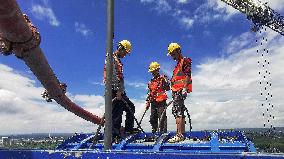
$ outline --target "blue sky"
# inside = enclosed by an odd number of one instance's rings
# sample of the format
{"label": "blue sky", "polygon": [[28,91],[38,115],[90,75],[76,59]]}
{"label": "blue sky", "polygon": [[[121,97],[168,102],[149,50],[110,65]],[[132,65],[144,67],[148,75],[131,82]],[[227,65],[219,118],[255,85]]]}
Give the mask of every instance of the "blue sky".
{"label": "blue sky", "polygon": [[[193,63],[192,67],[193,75],[193,85],[194,91],[188,100],[189,104],[194,106],[193,111],[196,115],[195,119],[206,116],[206,112],[210,114],[208,107],[197,107],[200,102],[204,105],[215,105],[226,117],[226,101],[232,107],[241,104],[233,102],[251,98],[252,105],[256,106],[260,100],[258,94],[257,86],[257,63],[246,63],[257,58],[252,56],[256,51],[255,40],[263,35],[257,35],[250,32],[251,22],[242,14],[218,0],[202,0],[198,1],[188,0],[121,0],[115,2],[115,33],[114,46],[121,40],[126,39],[131,41],[133,48],[130,56],[123,59],[127,93],[137,104],[137,108],[143,107],[143,101],[146,94],[146,84],[152,76],[147,72],[149,64],[153,61],[157,61],[161,64],[162,72],[170,76],[176,62],[166,55],[169,42],[177,42],[181,45],[184,56],[192,57]],[[62,1],[40,0],[18,1],[21,10],[28,15],[34,24],[39,29],[42,39],[41,46],[47,59],[60,81],[67,83],[69,95],[76,101],[92,111],[102,108],[104,89],[102,82],[106,45],[106,1],[94,0],[87,0],[80,2],[74,0]],[[24,79],[34,87],[26,90],[36,89],[32,96],[38,100],[31,99],[32,105],[44,105],[43,102],[38,102],[39,90],[43,89],[39,83],[24,63],[13,56],[0,57],[0,63],[3,68],[2,72]],[[271,50],[275,52],[275,59],[282,57],[279,52],[283,46],[282,37],[270,30],[265,36],[270,37]],[[284,15],[284,4],[282,0],[274,0],[269,2],[271,7],[280,13]],[[63,111],[53,104],[45,104],[47,110],[56,113]],[[210,122],[227,119],[216,117],[207,122],[207,126],[198,125],[198,129],[212,128]],[[281,62],[271,68],[276,77],[281,77],[282,72],[278,72]],[[243,72],[247,78],[241,79],[231,72],[238,72],[242,68],[249,72]],[[219,123],[218,127],[249,127],[249,122],[243,125],[239,124],[226,126]],[[284,113],[280,98],[276,99],[279,103],[280,111],[275,112],[279,117]],[[274,125],[283,126],[284,118],[278,118]],[[77,128],[65,127],[67,131],[81,130],[80,121]],[[16,132],[11,129],[2,130],[2,133]],[[56,131],[51,128],[47,130],[43,128],[37,131]],[[276,82],[279,86],[283,86],[279,78]],[[23,83],[20,87],[24,88],[28,84]],[[35,129],[26,129],[26,132],[31,132]],[[15,90],[14,95],[21,97]],[[234,95],[232,92],[242,91]],[[100,105],[94,105],[99,100]],[[244,65],[231,65],[236,64],[244,63]],[[262,127],[260,123],[255,127]],[[281,90],[273,90],[277,93]],[[256,87],[250,88],[251,84]],[[242,111],[241,107],[237,112]],[[64,125],[69,121],[65,120]],[[199,114],[203,109],[203,113]]]}

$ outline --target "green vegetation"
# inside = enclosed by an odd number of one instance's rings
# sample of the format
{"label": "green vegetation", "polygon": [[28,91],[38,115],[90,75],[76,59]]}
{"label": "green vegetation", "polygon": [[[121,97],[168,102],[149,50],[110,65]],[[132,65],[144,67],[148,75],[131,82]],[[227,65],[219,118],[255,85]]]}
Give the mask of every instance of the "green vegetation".
{"label": "green vegetation", "polygon": [[31,141],[24,141],[16,143],[15,143],[9,146],[5,146],[5,148],[10,149],[37,149],[50,150],[55,149],[58,145],[62,143],[63,142],[55,141],[43,141],[39,142]]}
{"label": "green vegetation", "polygon": [[284,153],[284,133],[273,134],[266,135],[262,133],[248,133],[246,134],[247,138],[251,139],[258,151],[258,152],[275,153],[280,153],[280,152]]}

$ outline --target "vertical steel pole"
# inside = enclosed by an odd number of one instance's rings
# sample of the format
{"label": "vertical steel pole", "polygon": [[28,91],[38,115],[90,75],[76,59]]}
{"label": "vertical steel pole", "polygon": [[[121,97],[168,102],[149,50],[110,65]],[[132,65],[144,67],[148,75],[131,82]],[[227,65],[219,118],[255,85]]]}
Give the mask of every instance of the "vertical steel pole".
{"label": "vertical steel pole", "polygon": [[105,122],[104,141],[104,150],[110,150],[112,147],[112,88],[111,84],[112,80],[113,58],[112,54],[113,52],[113,43],[114,23],[114,1],[112,0],[107,0],[107,41],[106,60],[106,79],[105,98]]}

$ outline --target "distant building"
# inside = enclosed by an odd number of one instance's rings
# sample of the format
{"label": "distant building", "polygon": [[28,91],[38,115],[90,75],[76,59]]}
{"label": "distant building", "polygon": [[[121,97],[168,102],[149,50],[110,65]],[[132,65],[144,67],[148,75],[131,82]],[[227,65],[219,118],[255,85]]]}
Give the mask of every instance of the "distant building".
{"label": "distant building", "polygon": [[52,139],[51,134],[49,132],[49,137],[48,137],[51,141]]}
{"label": "distant building", "polygon": [[11,138],[9,137],[2,137],[2,145],[5,146],[11,146],[12,145]]}

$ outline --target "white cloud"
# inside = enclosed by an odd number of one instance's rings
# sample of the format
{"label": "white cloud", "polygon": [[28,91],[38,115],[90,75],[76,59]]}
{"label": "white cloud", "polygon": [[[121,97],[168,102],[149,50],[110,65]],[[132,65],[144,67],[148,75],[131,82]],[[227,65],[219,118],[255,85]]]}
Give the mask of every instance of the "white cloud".
{"label": "white cloud", "polygon": [[155,1],[153,0],[139,0],[143,3],[149,3]]}
{"label": "white cloud", "polygon": [[[95,131],[96,126],[93,124],[84,120],[69,112],[54,102],[50,103],[46,103],[41,97],[41,94],[44,90],[44,88],[35,86],[35,81],[29,78],[25,75],[19,73],[8,66],[0,64],[0,113],[0,124],[2,125],[0,129],[0,134],[21,133],[44,132],[81,132],[85,131],[88,132]],[[86,109],[102,117],[102,109],[103,97],[92,95],[75,95],[70,97],[72,97],[74,101],[79,103]]]}
{"label": "white cloud", "polygon": [[154,5],[153,9],[154,9],[159,13],[167,12],[171,10],[172,8],[167,0],[140,0],[140,2],[145,4],[149,4],[153,3]]}
{"label": "white cloud", "polygon": [[[158,12],[159,14],[164,13],[168,15],[173,17],[173,20],[178,21],[184,29],[189,29],[193,27],[196,23],[207,24],[211,22],[213,22],[217,20],[222,21],[227,21],[234,17],[234,16],[238,14],[243,14],[237,10],[224,2],[220,0],[207,0],[199,6],[199,7],[192,10],[189,10],[183,7],[183,3],[184,4],[190,4],[190,0],[180,0],[172,2],[173,1],[167,0],[156,0],[158,1],[150,0],[140,0],[141,3],[146,4],[151,4],[152,8]],[[282,11],[284,7],[284,1],[280,0],[271,0],[268,4],[271,8],[276,10],[277,11]],[[265,3],[267,1],[261,0],[262,3]],[[182,4],[182,5],[175,5],[177,4]]]}
{"label": "white cloud", "polygon": [[49,25],[55,26],[59,26],[60,24],[60,23],[56,17],[53,10],[51,10],[53,9],[47,6],[44,6],[36,4],[37,5],[32,5],[32,12],[35,17],[41,20],[49,20],[47,21],[51,24]]}
{"label": "white cloud", "polygon": [[[152,9],[153,9],[159,13],[159,14],[164,13],[168,14],[168,15],[173,17],[173,19],[178,21],[181,25],[181,26],[186,28],[187,29],[191,28],[194,22],[194,20],[186,14],[189,12],[186,10],[180,9],[176,4],[174,5],[168,0],[159,0],[155,1],[151,0],[140,0],[141,3],[146,4],[151,4]],[[179,1],[175,1],[175,3],[180,4],[184,4],[188,3],[188,0],[177,0]]]}
{"label": "white cloud", "polygon": [[142,82],[134,82],[126,81],[125,84],[129,86],[137,88],[141,88],[146,89],[147,88],[147,84]]}
{"label": "white cloud", "polygon": [[263,3],[269,2],[268,3],[267,5],[273,9],[277,11],[283,11],[284,7],[284,1],[282,0],[268,0],[270,1],[264,0],[259,0]]}
{"label": "white cloud", "polygon": [[155,8],[159,13],[166,12],[170,11],[172,9],[171,5],[166,1],[168,0],[157,0],[156,2],[155,0],[156,6],[156,8]]}
{"label": "white cloud", "polygon": [[85,109],[91,112],[94,112],[100,116],[103,116],[105,105],[104,106],[105,100],[106,99],[102,96],[98,95],[76,95],[71,98],[73,98],[75,102],[81,103],[84,107]]}
{"label": "white cloud", "polygon": [[74,27],[75,25],[75,31],[79,33],[84,36],[88,36],[92,34],[92,31],[88,28],[87,27],[84,23],[75,22]]}
{"label": "white cloud", "polygon": [[41,94],[44,90],[43,88],[33,86],[35,85],[35,81],[32,80],[27,77],[22,75],[16,71],[6,65],[0,64],[0,73],[1,77],[6,77],[4,78],[0,78],[0,89],[6,90],[10,92],[17,92],[17,93],[20,98],[37,99],[41,99],[40,96],[38,98],[37,94]]}
{"label": "white cloud", "polygon": [[41,0],[42,3],[47,6],[49,4],[49,0]]}
{"label": "white cloud", "polygon": [[188,3],[190,1],[188,0],[177,0],[177,3],[184,4]]}
{"label": "white cloud", "polygon": [[240,36],[236,38],[232,38],[231,36],[227,38],[225,38],[225,43],[226,47],[225,50],[226,54],[230,54],[235,53],[241,50],[242,49],[246,49],[251,47],[255,45],[255,41],[256,37],[253,32],[246,32],[240,35]]}
{"label": "white cloud", "polygon": [[[47,103],[41,98],[41,94],[44,90],[44,88],[35,86],[35,81],[29,78],[25,75],[19,73],[10,67],[0,63],[0,125],[2,125],[0,129],[0,134],[23,133],[50,132],[95,132],[97,126],[76,116],[60,106],[56,102]],[[100,95],[71,94],[67,93],[70,99],[87,110],[99,116],[103,116],[105,108],[104,101],[104,97]],[[136,107],[136,115],[138,119],[142,111],[145,107],[145,102],[142,100],[134,100],[133,101]],[[130,83],[133,87],[145,88],[146,84],[139,82]],[[143,125],[147,131],[150,131],[148,124],[148,119],[145,118]]]}
{"label": "white cloud", "polygon": [[196,23],[207,24],[214,21],[219,20],[226,21],[233,17],[235,15],[240,13],[239,11],[230,6],[223,2],[219,0],[206,0],[206,1],[193,11],[193,16],[191,17],[194,21]]}
{"label": "white cloud", "polygon": [[91,84],[96,85],[104,86],[105,84],[102,82],[91,82]]}
{"label": "white cloud", "polygon": [[[269,114],[275,115],[274,126],[283,126],[284,120],[284,107],[281,95],[283,92],[284,82],[283,84],[284,71],[280,69],[283,64],[280,59],[284,58],[282,51],[284,48],[284,38],[279,36],[270,30],[268,39],[270,39],[266,45],[260,46],[253,46],[249,48],[244,45],[240,45],[229,57],[225,58],[211,59],[204,63],[197,66],[198,70],[193,75],[193,92],[191,96],[187,101],[189,108],[191,111],[194,124],[196,129],[204,129],[204,127],[212,129],[221,128],[248,127],[263,127],[263,123],[268,124]],[[254,36],[248,33],[244,33],[238,37],[232,39],[232,44],[227,47],[238,46],[234,43],[240,39],[244,40],[239,43],[256,43],[253,39]],[[263,69],[257,65],[257,61],[263,63],[265,59],[270,61],[271,63],[268,69],[272,72],[271,76],[266,77],[266,82],[263,81]],[[268,102],[265,102],[265,98],[260,95],[260,92],[267,93],[264,89],[264,84],[272,81],[272,87],[267,86],[267,90],[273,94],[273,98],[268,98]],[[263,58],[255,52],[258,48],[260,50],[266,48],[270,50],[269,55],[265,54]],[[275,108],[269,108],[268,114],[265,109],[269,106],[269,102],[274,104]],[[257,73],[261,70],[261,78]],[[263,112],[265,112],[265,117],[261,117]],[[262,85],[258,84],[261,79],[262,81]],[[242,37],[247,37],[246,42]],[[265,108],[261,107],[262,102],[263,103]]]}
{"label": "white cloud", "polygon": [[172,2],[168,0],[160,0],[156,1],[148,0],[141,0],[142,3],[147,4],[152,4],[154,9],[160,14],[161,13],[165,13],[169,15],[167,16],[172,16],[174,20],[178,21],[182,28],[189,29],[193,27],[195,23],[207,23],[214,20],[227,20],[234,15],[238,13],[238,11],[218,0],[208,0],[206,1],[197,8],[193,10],[189,10],[183,7],[182,8],[183,4],[187,4],[190,2],[187,0],[179,0],[174,2],[181,5],[177,5]]}
{"label": "white cloud", "polygon": [[185,27],[185,28],[189,29],[190,28],[193,26],[194,20],[188,17],[183,17],[183,19],[182,17],[180,21]]}
{"label": "white cloud", "polygon": [[[222,14],[223,19],[226,20],[232,17],[232,16],[237,14],[240,13],[239,11],[228,5],[220,0],[208,0],[206,5],[209,5],[207,6],[213,9],[213,10],[217,12],[217,14]],[[213,14],[212,16],[214,16]]]}

